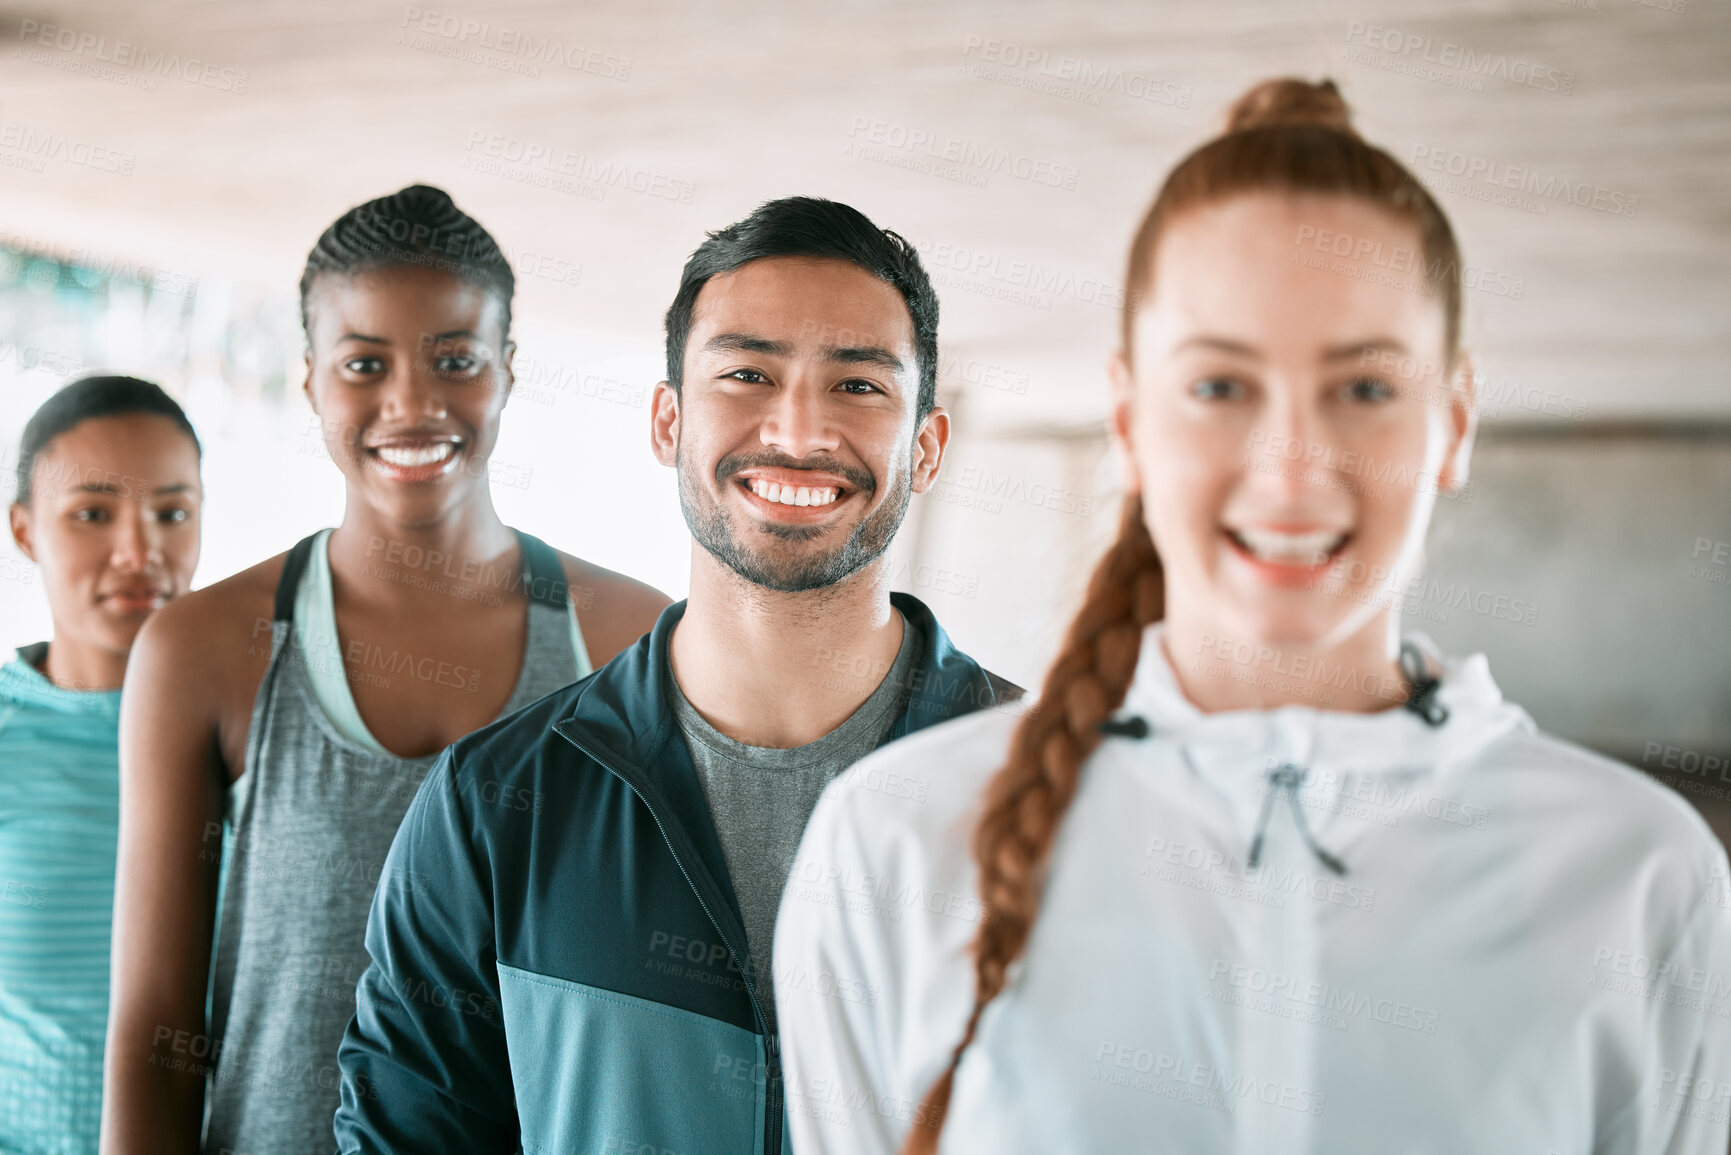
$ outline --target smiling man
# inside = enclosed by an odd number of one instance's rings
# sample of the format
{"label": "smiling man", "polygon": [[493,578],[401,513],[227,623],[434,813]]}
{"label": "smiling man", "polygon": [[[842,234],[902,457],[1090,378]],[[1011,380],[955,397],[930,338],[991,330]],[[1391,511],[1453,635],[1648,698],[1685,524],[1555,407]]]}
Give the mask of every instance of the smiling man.
{"label": "smiling man", "polygon": [[784,1149],[784,1111],[770,968],[772,922],[807,818],[826,782],[874,748],[911,731],[1021,694],[956,650],[923,603],[890,591],[886,553],[912,496],[934,481],[949,437],[949,416],[935,405],[937,299],[912,247],[844,204],[789,197],[710,237],[689,260],[667,319],[668,380],[656,386],[650,439],[659,461],[677,469],[682,507],[693,537],[690,598],[665,610],[655,630],[592,677],[452,746],[429,774],[392,847],[368,927],[369,968],[339,1057],[344,1086],[335,1128],[342,1152],[695,1152],[775,1155]]}

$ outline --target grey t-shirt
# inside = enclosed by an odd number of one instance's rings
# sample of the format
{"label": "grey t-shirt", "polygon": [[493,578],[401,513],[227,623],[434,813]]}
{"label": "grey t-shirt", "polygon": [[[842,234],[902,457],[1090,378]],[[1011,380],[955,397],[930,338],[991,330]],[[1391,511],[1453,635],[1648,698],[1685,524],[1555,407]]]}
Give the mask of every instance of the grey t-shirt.
{"label": "grey t-shirt", "polygon": [[831,779],[877,748],[905,708],[911,680],[925,642],[918,629],[904,618],[903,636],[897,655],[881,683],[853,715],[823,737],[796,748],[770,748],[747,745],[720,733],[689,703],[668,668],[669,697],[707,799],[740,909],[761,1001],[772,1022],[774,1013],[770,950],[778,907],[806,825],[822,791]]}

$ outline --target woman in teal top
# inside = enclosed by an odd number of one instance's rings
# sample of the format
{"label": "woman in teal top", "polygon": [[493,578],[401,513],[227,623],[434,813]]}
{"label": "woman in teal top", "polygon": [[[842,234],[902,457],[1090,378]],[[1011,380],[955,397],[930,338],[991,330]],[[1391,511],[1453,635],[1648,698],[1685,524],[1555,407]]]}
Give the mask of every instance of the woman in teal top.
{"label": "woman in teal top", "polygon": [[54,623],[52,641],[25,646],[0,671],[0,1151],[30,1155],[94,1155],[97,1146],[109,980],[110,930],[118,822],[118,727],[120,687],[132,642],[149,613],[188,588],[200,550],[200,445],[182,409],[157,386],[129,377],[91,377],[74,382],[53,395],[27,423],[19,455],[17,500],[8,511],[15,544],[38,566]]}

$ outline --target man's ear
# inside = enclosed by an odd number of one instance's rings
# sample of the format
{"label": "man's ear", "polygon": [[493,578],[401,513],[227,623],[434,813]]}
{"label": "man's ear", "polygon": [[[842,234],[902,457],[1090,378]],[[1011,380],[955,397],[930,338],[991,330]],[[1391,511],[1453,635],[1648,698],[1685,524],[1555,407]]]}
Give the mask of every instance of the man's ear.
{"label": "man's ear", "polygon": [[650,438],[652,451],[660,464],[670,468],[676,466],[680,429],[680,397],[667,380],[661,380],[653,389],[650,408],[651,423]]}
{"label": "man's ear", "polygon": [[947,410],[941,406],[935,406],[924,419],[916,436],[912,483],[912,493],[924,493],[935,483],[951,434],[951,421]]}
{"label": "man's ear", "polygon": [[1438,473],[1437,486],[1440,491],[1451,494],[1459,494],[1468,483],[1471,454],[1478,426],[1478,394],[1479,378],[1471,355],[1463,351],[1458,356],[1449,392],[1448,415],[1451,443]]}
{"label": "man's ear", "polygon": [[1139,494],[1143,488],[1132,435],[1133,417],[1134,377],[1126,352],[1121,349],[1111,355],[1107,364],[1110,388],[1109,437],[1118,451],[1124,488],[1127,495]]}
{"label": "man's ear", "polygon": [[507,339],[504,344],[502,354],[503,383],[505,392],[509,395],[514,386],[515,381],[514,370],[514,357],[517,347],[514,341]]}
{"label": "man's ear", "polygon": [[9,508],[9,520],[12,537],[19,550],[33,563],[37,562],[33,542],[33,528],[28,510],[21,502],[12,502]]}

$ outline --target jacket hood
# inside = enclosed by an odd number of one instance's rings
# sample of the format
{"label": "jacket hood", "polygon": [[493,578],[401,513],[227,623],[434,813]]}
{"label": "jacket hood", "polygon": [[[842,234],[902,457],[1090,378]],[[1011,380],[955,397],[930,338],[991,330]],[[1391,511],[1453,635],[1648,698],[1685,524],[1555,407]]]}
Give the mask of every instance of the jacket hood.
{"label": "jacket hood", "polygon": [[[1147,629],[1138,666],[1119,718],[1141,717],[1153,738],[1169,741],[1188,770],[1227,805],[1244,840],[1249,866],[1256,867],[1280,795],[1285,794],[1294,826],[1317,860],[1337,873],[1346,873],[1346,864],[1322,844],[1348,800],[1375,820],[1389,821],[1405,807],[1421,805],[1474,820],[1451,790],[1450,779],[1490,744],[1513,731],[1535,732],[1526,712],[1503,699],[1482,653],[1459,660],[1445,659],[1428,637],[1417,633],[1401,639],[1422,659],[1423,673],[1437,680],[1427,695],[1432,706],[1426,714],[1401,704],[1368,714],[1327,709],[1343,671],[1326,663],[1287,667],[1278,673],[1312,684],[1316,706],[1290,704],[1270,710],[1201,711],[1184,696],[1165,648],[1162,623]],[[1198,676],[1259,677],[1255,654],[1223,656],[1209,651],[1176,657]],[[1383,694],[1399,695],[1401,686],[1377,686]]]}
{"label": "jacket hood", "polygon": [[[1496,738],[1514,729],[1534,730],[1533,722],[1523,709],[1504,700],[1482,653],[1459,659],[1446,659],[1425,634],[1402,637],[1422,654],[1427,671],[1440,680],[1433,696],[1447,714],[1438,725],[1400,704],[1369,714],[1328,709],[1337,671],[1324,663],[1280,671],[1287,677],[1311,682],[1317,706],[1291,704],[1268,710],[1201,711],[1183,695],[1164,644],[1164,623],[1157,623],[1146,630],[1139,663],[1120,716],[1142,716],[1155,736],[1165,736],[1182,746],[1198,770],[1229,774],[1242,770],[1257,774],[1283,761],[1318,771],[1360,775],[1397,775],[1419,771],[1442,772],[1472,756]],[[1195,655],[1178,655],[1178,660],[1200,675],[1256,676],[1256,667],[1221,660],[1210,651]]]}

